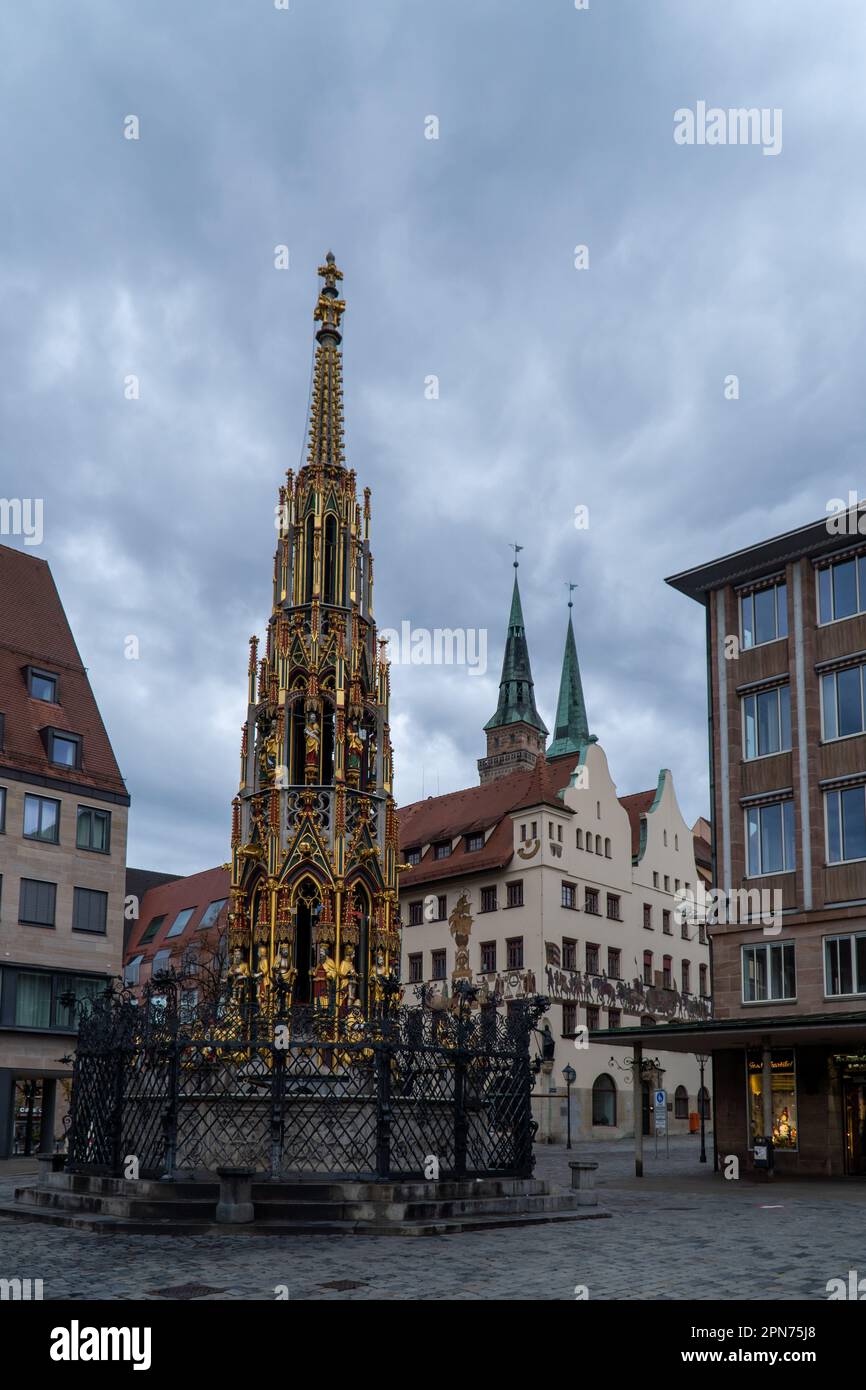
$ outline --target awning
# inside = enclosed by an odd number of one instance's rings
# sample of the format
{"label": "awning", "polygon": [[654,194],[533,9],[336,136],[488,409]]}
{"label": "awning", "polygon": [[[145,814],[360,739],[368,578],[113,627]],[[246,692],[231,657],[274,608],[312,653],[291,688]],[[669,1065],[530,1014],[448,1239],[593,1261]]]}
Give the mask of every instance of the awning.
{"label": "awning", "polygon": [[590,1031],[589,1042],[616,1047],[650,1046],[654,1051],[705,1053],[761,1046],[767,1037],[772,1045],[821,1044],[843,1045],[866,1042],[866,1011],[829,1013],[828,1014],[751,1016],[689,1024],[664,1024]]}

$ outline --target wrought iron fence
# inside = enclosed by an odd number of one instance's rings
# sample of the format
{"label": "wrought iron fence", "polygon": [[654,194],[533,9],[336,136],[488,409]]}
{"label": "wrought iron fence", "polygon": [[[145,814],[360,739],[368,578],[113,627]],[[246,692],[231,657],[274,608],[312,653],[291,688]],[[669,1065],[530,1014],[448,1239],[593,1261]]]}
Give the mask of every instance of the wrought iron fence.
{"label": "wrought iron fence", "polygon": [[496,1175],[530,1176],[533,1168],[531,1094],[535,1073],[529,1049],[530,1035],[548,1001],[537,997],[516,1001],[505,1016],[492,1004],[478,1006],[471,986],[460,992],[448,1009],[394,1006],[384,999],[377,1014],[365,1019],[335,1008],[287,1007],[277,999],[261,1011],[252,990],[241,1007],[229,1001],[192,1011],[180,1004],[179,980],[163,976],[147,986],[137,1000],[120,984],[82,1005],[68,1120],[68,1172],[149,1177],[209,1173],[222,1166],[248,1167],[270,1177],[349,1177],[369,1180]]}

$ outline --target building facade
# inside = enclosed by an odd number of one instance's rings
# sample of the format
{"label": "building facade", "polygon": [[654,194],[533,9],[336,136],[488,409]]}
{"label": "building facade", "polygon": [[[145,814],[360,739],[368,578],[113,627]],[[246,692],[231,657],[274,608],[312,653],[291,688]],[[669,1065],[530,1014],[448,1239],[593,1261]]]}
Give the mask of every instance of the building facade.
{"label": "building facade", "polygon": [[[215,1001],[228,963],[227,930],[230,877],[228,866],[219,866],[196,874],[153,883],[141,895],[137,918],[128,939],[124,962],[124,982],[136,995],[162,972],[169,972],[182,978],[180,1004],[191,1015],[199,1003]],[[126,886],[131,890],[134,880],[131,873]],[[165,876],[150,875],[157,880]]]}
{"label": "building facade", "polygon": [[126,844],[129,798],[48,565],[34,556],[0,545],[0,949],[0,1157],[54,1148],[64,1110],[64,1082],[71,1074],[70,1064],[58,1060],[71,1051],[75,1036],[74,1015],[67,996],[86,997],[122,970]]}
{"label": "building facade", "polygon": [[866,528],[866,517],[856,511],[823,520],[675,576],[667,582],[706,608],[717,922],[710,919],[715,1020],[694,1037],[676,1041],[713,1052],[717,1155],[754,1167],[756,1141],[770,1141],[776,1171],[827,1176],[866,1176],[866,544],[858,527]]}
{"label": "building facade", "polygon": [[[488,756],[479,763],[481,785],[406,806],[399,811],[403,867],[400,884],[403,945],[401,975],[406,998],[421,994],[435,1007],[446,1007],[457,981],[469,979],[504,1008],[527,993],[549,996],[549,1037],[537,1036],[537,1051],[542,1067],[534,1101],[541,1140],[562,1140],[567,1130],[567,1090],[562,1071],[569,1064],[577,1074],[571,1090],[571,1126],[573,1137],[614,1139],[631,1132],[633,1125],[632,1079],[626,1067],[612,1061],[611,1048],[588,1043],[587,1030],[656,1020],[704,1018],[710,1011],[708,948],[703,925],[675,923],[676,894],[696,890],[695,840],[678,807],[671,774],[663,769],[655,789],[619,799],[602,747],[589,732],[571,616],[568,622],[554,741],[545,756],[546,729],[537,715],[518,586],[515,580],[498,707],[487,727]],[[651,1132],[650,1094],[658,1085],[669,1091],[671,1132],[687,1131],[698,1108],[698,1067],[693,1058],[661,1053],[656,1070],[644,1078],[642,1125]],[[518,768],[494,760],[512,756]]]}

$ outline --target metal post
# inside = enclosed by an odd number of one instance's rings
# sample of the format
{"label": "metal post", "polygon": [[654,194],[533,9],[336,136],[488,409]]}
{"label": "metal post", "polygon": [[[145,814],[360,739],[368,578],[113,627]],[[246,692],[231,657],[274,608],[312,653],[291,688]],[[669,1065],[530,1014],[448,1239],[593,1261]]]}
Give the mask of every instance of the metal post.
{"label": "metal post", "polygon": [[376,1151],[377,1177],[382,1180],[386,1179],[390,1176],[391,1124],[392,1113],[391,1106],[391,1088],[390,1084],[391,1050],[387,1042],[379,1041],[374,1046],[374,1060],[376,1079],[376,1125]]}
{"label": "metal post", "polygon": [[643,1178],[643,1141],[642,1118],[642,1064],[643,1058],[642,1047],[641,1043],[634,1043],[633,1048],[633,1102],[635,1157],[635,1176]]}
{"label": "metal post", "polygon": [[701,1144],[699,1161],[703,1164],[707,1162],[705,1139],[705,1102],[704,1071],[707,1059],[704,1055],[698,1057],[700,1070],[700,1088],[698,1101],[699,1105],[700,1127]]}
{"label": "metal post", "polygon": [[571,1136],[571,1099],[570,1101],[572,1081],[568,1079],[567,1084],[567,1148],[569,1151],[572,1147]]}

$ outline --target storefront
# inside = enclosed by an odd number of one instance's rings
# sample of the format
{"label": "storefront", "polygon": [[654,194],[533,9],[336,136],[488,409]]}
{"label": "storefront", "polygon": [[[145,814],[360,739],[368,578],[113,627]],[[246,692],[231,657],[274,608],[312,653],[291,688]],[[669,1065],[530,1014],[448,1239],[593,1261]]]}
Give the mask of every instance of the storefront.
{"label": "storefront", "polygon": [[866,1012],[799,1017],[753,1017],[684,1025],[667,1025],[591,1033],[591,1041],[630,1048],[644,1078],[650,1074],[656,1050],[702,1053],[712,1057],[713,1139],[716,1167],[734,1156],[744,1172],[754,1171],[755,1141],[772,1138],[774,1172],[780,1176],[866,1177]]}

